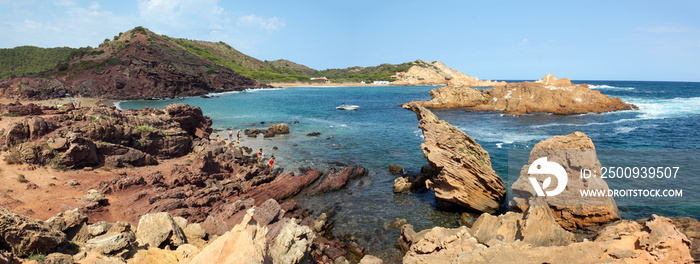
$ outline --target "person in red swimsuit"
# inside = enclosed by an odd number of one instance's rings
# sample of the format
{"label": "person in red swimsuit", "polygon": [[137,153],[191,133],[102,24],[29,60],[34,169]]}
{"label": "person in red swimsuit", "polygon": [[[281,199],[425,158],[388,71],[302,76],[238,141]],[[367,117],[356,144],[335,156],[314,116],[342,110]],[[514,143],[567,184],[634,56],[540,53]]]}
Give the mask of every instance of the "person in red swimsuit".
{"label": "person in red swimsuit", "polygon": [[269,162],[270,166],[270,170],[271,172],[274,168],[274,156],[273,154],[270,158]]}

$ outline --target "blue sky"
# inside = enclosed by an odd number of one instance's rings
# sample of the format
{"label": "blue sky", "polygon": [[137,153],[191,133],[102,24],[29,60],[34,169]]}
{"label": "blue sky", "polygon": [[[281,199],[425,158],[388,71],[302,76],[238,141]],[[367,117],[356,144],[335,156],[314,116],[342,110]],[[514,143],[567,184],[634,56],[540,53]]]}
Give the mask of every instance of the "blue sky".
{"label": "blue sky", "polygon": [[0,48],[28,45],[45,47],[66,46],[96,46],[105,39],[139,25],[172,37],[225,42],[247,54],[263,60],[287,59],[318,69],[397,63],[420,59],[432,61],[440,60],[452,68],[482,79],[538,79],[551,71],[555,76],[583,80],[643,80],[700,81],[700,1],[481,1],[474,3],[466,1],[252,1],[180,0],[84,1],[78,0],[32,1],[0,0]]}

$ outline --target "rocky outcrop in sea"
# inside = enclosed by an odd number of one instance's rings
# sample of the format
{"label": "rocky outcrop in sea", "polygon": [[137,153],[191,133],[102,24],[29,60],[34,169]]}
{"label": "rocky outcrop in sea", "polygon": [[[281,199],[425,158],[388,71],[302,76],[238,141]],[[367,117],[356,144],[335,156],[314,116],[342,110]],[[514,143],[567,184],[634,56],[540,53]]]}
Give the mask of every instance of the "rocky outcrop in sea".
{"label": "rocky outcrop in sea", "polygon": [[426,187],[434,191],[436,199],[448,206],[454,205],[481,212],[495,213],[499,208],[501,202],[505,195],[505,188],[502,180],[492,168],[489,154],[473,139],[465,133],[446,122],[441,120],[431,112],[417,103],[404,104],[404,108],[415,112],[420,123],[419,127],[423,132],[425,140],[421,145],[424,155],[437,175],[425,181]]}
{"label": "rocky outcrop in sea", "polygon": [[566,115],[567,114],[600,113],[605,112],[637,109],[636,105],[624,103],[621,99],[609,97],[596,90],[589,89],[586,84],[576,85],[566,78],[558,79],[549,74],[540,80],[533,82],[510,83],[481,91],[473,88],[450,85],[430,91],[431,101],[415,101],[425,107],[434,108],[457,107],[467,107],[471,110],[478,111],[497,111],[517,115],[540,112]]}

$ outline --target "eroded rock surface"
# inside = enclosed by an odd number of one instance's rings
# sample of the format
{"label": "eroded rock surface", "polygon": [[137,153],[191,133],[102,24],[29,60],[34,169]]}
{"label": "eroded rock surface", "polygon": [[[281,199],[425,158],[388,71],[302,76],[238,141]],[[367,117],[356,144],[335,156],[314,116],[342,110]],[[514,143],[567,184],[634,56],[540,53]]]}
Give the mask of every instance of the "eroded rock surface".
{"label": "eroded rock surface", "polygon": [[436,199],[444,203],[455,205],[482,212],[492,213],[498,210],[501,201],[505,194],[505,188],[502,179],[496,174],[492,168],[489,154],[472,138],[465,133],[446,122],[441,120],[430,111],[416,103],[408,103],[404,108],[414,111],[420,123],[419,127],[423,132],[425,140],[421,145],[424,155],[437,175],[426,181],[426,187],[435,191]]}
{"label": "eroded rock surface", "polygon": [[[593,141],[581,132],[575,132],[565,136],[556,136],[538,143],[534,146],[529,156],[529,164],[542,157],[547,157],[547,161],[565,165],[567,176],[566,190],[555,196],[547,196],[545,201],[550,207],[557,221],[562,227],[572,231],[583,227],[598,225],[620,219],[620,214],[613,197],[584,197],[580,196],[580,190],[593,189],[607,190],[608,186],[604,179],[597,177],[592,177],[588,179],[584,179],[579,176],[581,169],[589,169],[595,171],[600,171],[601,165],[598,159]],[[528,177],[536,177],[539,182],[543,182],[547,178],[552,178],[551,189],[559,183],[551,174],[528,174],[529,165],[524,165],[521,171],[520,177],[513,185],[513,193],[519,196],[513,199],[511,203],[511,208],[516,211],[524,211],[532,199],[537,196]]]}
{"label": "eroded rock surface", "polygon": [[431,101],[415,101],[426,107],[436,108],[453,107],[468,107],[472,110],[481,111],[499,111],[509,114],[521,115],[522,114],[540,112],[566,115],[570,114],[599,113],[613,111],[638,109],[635,105],[626,103],[618,98],[612,98],[597,91],[588,88],[587,84],[575,85],[567,78],[558,79],[549,74],[540,80],[533,82],[510,83],[479,91],[473,88],[451,85],[430,91]]}

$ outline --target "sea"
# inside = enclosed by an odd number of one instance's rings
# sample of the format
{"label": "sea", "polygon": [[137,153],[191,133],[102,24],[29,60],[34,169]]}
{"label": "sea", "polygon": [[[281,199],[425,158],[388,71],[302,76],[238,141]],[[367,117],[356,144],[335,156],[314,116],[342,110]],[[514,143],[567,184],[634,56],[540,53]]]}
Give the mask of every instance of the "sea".
{"label": "sea", "polygon": [[[392,227],[397,219],[406,219],[417,231],[437,226],[455,227],[460,225],[462,212],[437,208],[433,191],[425,190],[394,195],[392,188],[396,175],[389,174],[388,165],[402,165],[407,173],[418,173],[427,162],[420,147],[423,139],[415,113],[401,108],[400,104],[415,100],[430,100],[429,91],[436,86],[366,86],[362,87],[301,87],[250,90],[179,99],[124,101],[117,104],[121,109],[161,108],[171,103],[183,103],[200,107],[213,121],[213,126],[223,138],[228,138],[228,129],[266,128],[269,124],[286,123],[290,125],[290,134],[265,139],[243,137],[243,145],[264,149],[265,156],[275,155],[276,163],[288,172],[308,166],[327,170],[353,164],[364,166],[370,171],[368,176],[351,182],[347,188],[331,193],[319,195],[300,195],[295,198],[302,207],[312,210],[317,215],[324,212],[333,214],[334,234],[345,235],[363,245],[373,254],[393,262],[400,262],[401,252],[393,246],[401,231]],[[517,116],[494,112],[479,112],[456,108],[432,110],[436,115],[470,135],[490,154],[494,170],[504,178],[508,173],[509,152],[513,150],[528,150],[540,141],[555,136],[581,131],[591,138],[597,150],[623,150],[628,149],[658,151],[700,149],[700,82],[604,81],[573,81],[578,84],[587,83],[590,88],[638,106],[640,110],[563,116],[539,113]],[[700,209],[696,206],[624,206],[619,207],[623,219],[647,218],[652,214],[667,216],[687,216],[700,219]],[[700,180],[687,180],[676,184],[685,187],[688,193],[700,189]],[[334,108],[342,103],[361,106],[355,111],[342,111]],[[466,221],[473,221],[478,215],[466,214]],[[320,136],[306,136],[313,132],[319,132]]]}

